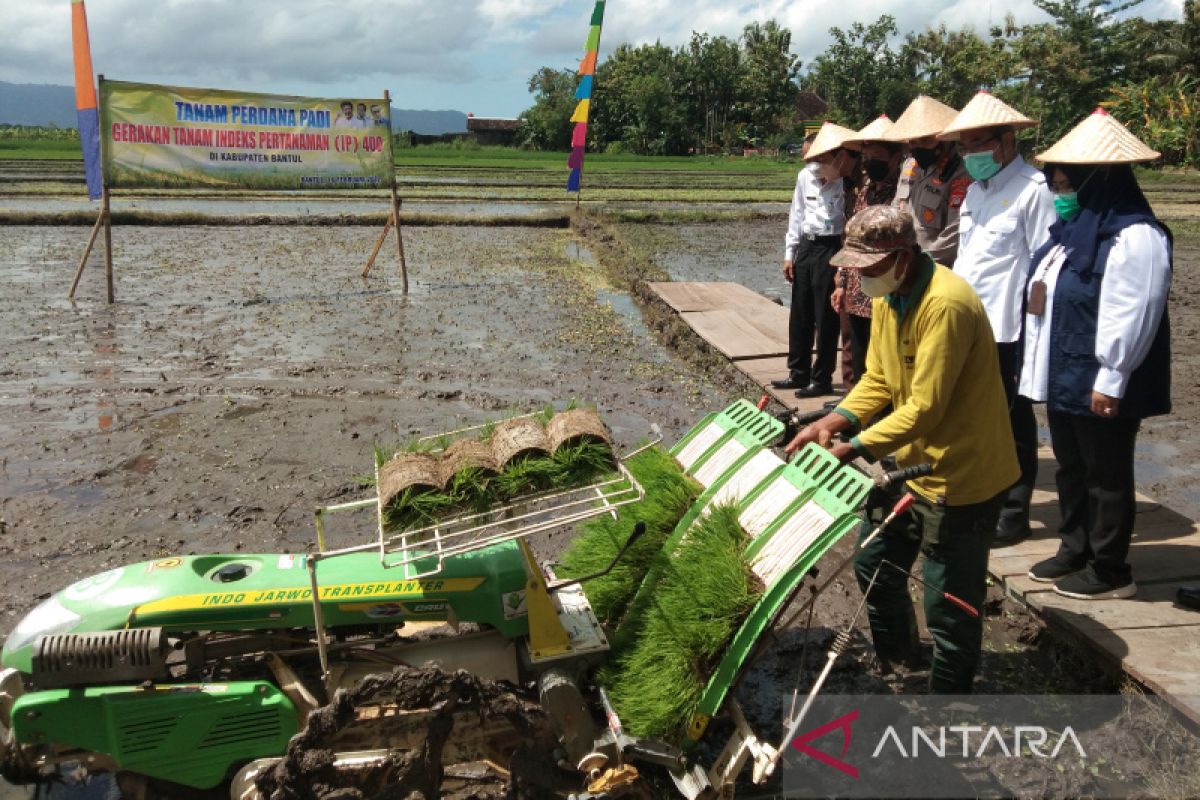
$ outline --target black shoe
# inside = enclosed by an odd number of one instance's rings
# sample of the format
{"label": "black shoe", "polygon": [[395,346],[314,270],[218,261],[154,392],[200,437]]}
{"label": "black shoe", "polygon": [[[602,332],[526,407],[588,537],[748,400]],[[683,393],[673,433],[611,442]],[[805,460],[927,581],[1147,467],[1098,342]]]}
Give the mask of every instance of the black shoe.
{"label": "black shoe", "polygon": [[812,398],[831,395],[835,394],[830,384],[823,384],[811,383],[806,386],[796,391],[795,396],[799,398]]}
{"label": "black shoe", "polygon": [[991,544],[992,549],[1002,548],[1018,544],[1029,538],[1032,532],[1029,526],[1027,525],[1014,529],[1007,529],[998,527]]}
{"label": "black shoe", "polygon": [[1181,587],[1177,590],[1176,599],[1177,604],[1185,608],[1200,611],[1200,586],[1194,586],[1190,587]]}
{"label": "black shoe", "polygon": [[1052,583],[1083,569],[1085,565],[1075,565],[1066,560],[1060,559],[1057,555],[1036,564],[1028,571],[1028,577],[1035,581]]}
{"label": "black shoe", "polygon": [[773,388],[782,390],[789,389],[796,389],[804,387],[808,385],[809,379],[802,379],[793,374],[784,379],[774,380],[770,384]]}
{"label": "black shoe", "polygon": [[1060,595],[1076,599],[1089,600],[1124,599],[1133,597],[1137,590],[1136,584],[1130,578],[1123,583],[1113,582],[1100,578],[1093,569],[1089,568],[1063,578],[1054,585],[1054,592]]}

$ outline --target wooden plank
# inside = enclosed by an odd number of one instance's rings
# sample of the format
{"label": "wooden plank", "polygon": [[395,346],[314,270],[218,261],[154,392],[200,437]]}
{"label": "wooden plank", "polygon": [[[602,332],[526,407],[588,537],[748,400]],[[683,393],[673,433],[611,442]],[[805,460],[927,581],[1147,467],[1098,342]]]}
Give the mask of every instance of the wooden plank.
{"label": "wooden plank", "polygon": [[768,305],[782,308],[778,304],[740,284],[732,282],[652,282],[647,285],[665,302],[676,311],[682,312],[706,311],[733,308],[761,308]]}
{"label": "wooden plank", "polygon": [[[1181,713],[1200,724],[1200,694],[1196,691],[1200,677],[1196,668],[1200,661],[1200,623],[1193,625],[1113,630],[1101,627],[1088,630],[1089,643],[1105,657],[1117,662],[1132,677],[1162,697]],[[1055,619],[1053,627],[1070,632],[1081,630],[1078,626]]]}
{"label": "wooden plank", "polygon": [[788,310],[778,306],[772,306],[772,310],[762,309],[749,313],[740,309],[726,309],[684,313],[680,316],[708,343],[732,360],[786,355],[788,351]]}
{"label": "wooden plank", "polygon": [[763,358],[750,358],[738,360],[732,363],[749,378],[763,388],[763,391],[787,408],[806,413],[820,408],[830,401],[839,399],[843,391],[841,382],[835,382],[834,389],[837,394],[818,398],[796,398],[794,389],[778,390],[769,385],[771,381],[783,378],[788,375],[787,360],[786,356]]}
{"label": "wooden plank", "polygon": [[1133,598],[1125,600],[1091,601],[1069,598],[1053,593],[1039,593],[1035,599],[1040,605],[1040,611],[1048,620],[1052,618],[1069,623],[1083,631],[1093,634],[1104,631],[1192,626],[1200,633],[1200,612],[1175,606],[1174,599],[1176,591],[1183,582],[1174,581],[1139,586],[1138,594]]}
{"label": "wooden plank", "polygon": [[1042,599],[1038,596],[1047,592],[1052,592],[1052,584],[1032,581],[1025,573],[1020,573],[1007,576],[1003,579],[1005,589],[1009,596],[1036,611],[1042,604]]}

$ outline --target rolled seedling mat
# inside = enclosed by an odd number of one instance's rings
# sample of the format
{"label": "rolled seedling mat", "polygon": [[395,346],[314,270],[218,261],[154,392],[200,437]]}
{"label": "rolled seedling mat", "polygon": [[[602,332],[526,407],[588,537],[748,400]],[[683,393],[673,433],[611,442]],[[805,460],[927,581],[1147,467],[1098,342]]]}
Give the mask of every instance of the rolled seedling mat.
{"label": "rolled seedling mat", "polygon": [[497,424],[494,429],[490,440],[492,453],[496,463],[501,469],[518,457],[527,456],[548,456],[551,452],[545,429],[540,421],[530,417],[524,417],[506,420]]}
{"label": "rolled seedling mat", "polygon": [[403,453],[395,456],[380,468],[378,489],[381,506],[386,508],[392,500],[407,489],[412,488],[433,491],[440,491],[444,485],[441,473],[441,460],[436,456],[426,453]]}
{"label": "rolled seedling mat", "polygon": [[498,474],[500,466],[497,462],[490,442],[470,439],[461,439],[452,443],[441,453],[439,471],[440,485],[446,487],[457,474],[468,469],[477,469],[487,474]]}
{"label": "rolled seedling mat", "polygon": [[554,415],[546,426],[546,434],[551,452],[555,452],[562,446],[590,441],[611,446],[612,442],[611,433],[596,411],[582,408],[560,412]]}

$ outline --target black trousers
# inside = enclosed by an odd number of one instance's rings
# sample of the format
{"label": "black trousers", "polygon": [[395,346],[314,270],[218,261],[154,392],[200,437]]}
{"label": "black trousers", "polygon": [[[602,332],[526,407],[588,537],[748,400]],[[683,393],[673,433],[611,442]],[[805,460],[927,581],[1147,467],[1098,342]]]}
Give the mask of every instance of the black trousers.
{"label": "black trousers", "polygon": [[1016,454],[1021,476],[1007,494],[998,525],[998,533],[1014,535],[1029,527],[1029,508],[1037,476],[1038,458],[1038,441],[1037,424],[1031,401],[1017,394],[1017,378],[1020,367],[1017,361],[1018,342],[997,344],[1002,381],[1010,409],[1010,420],[1016,447]]}
{"label": "black trousers", "polygon": [[850,348],[854,382],[856,383],[866,371],[866,358],[869,345],[871,328],[871,318],[848,314],[850,333]]}
{"label": "black trousers", "polygon": [[1114,585],[1123,585],[1133,578],[1127,560],[1135,518],[1134,451],[1140,419],[1109,419],[1051,411],[1048,415],[1053,449],[1059,466],[1056,476],[1061,514],[1059,559],[1076,566],[1090,565],[1099,578]]}
{"label": "black trousers", "polygon": [[[788,367],[791,376],[804,383],[811,382],[826,386],[831,385],[838,353],[839,315],[832,307],[830,301],[834,285],[834,271],[829,265],[830,260],[840,247],[840,236],[829,236],[811,240],[802,240],[793,262],[792,296],[789,323],[789,344]],[[816,355],[812,356],[815,337]]]}

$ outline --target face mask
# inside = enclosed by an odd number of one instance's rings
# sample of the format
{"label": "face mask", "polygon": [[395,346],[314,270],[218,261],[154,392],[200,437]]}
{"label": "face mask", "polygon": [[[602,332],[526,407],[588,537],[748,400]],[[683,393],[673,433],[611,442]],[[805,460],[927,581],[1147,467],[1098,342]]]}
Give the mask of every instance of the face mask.
{"label": "face mask", "polygon": [[1078,198],[1078,192],[1069,192],[1055,195],[1053,201],[1057,213],[1064,221],[1069,222],[1076,218],[1082,210]]}
{"label": "face mask", "polygon": [[991,150],[980,153],[974,153],[966,154],[963,158],[968,174],[976,181],[988,180],[1000,171],[1001,166],[995,159]]}
{"label": "face mask", "polygon": [[890,166],[888,162],[880,159],[869,159],[865,161],[864,168],[866,175],[873,181],[881,181],[885,179],[890,172]]}
{"label": "face mask", "polygon": [[836,161],[828,163],[819,163],[817,169],[817,174],[826,181],[832,181],[840,176],[840,171],[837,166]]}
{"label": "face mask", "polygon": [[934,164],[938,157],[938,152],[937,148],[913,148],[910,153],[920,168],[925,169]]}
{"label": "face mask", "polygon": [[878,276],[860,275],[860,284],[862,292],[868,296],[874,298],[883,297],[896,289],[901,284],[901,279],[898,274],[898,259],[889,270],[883,274]]}

